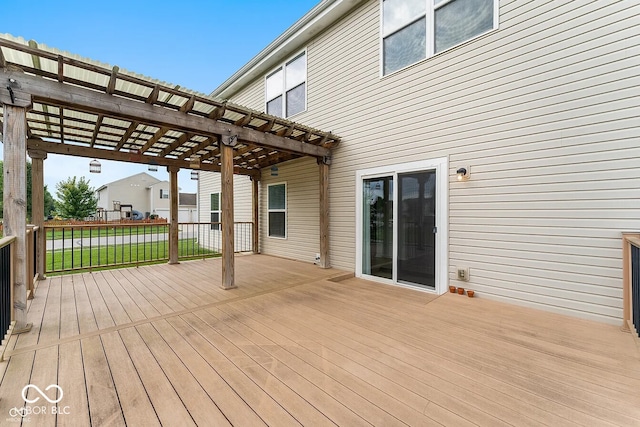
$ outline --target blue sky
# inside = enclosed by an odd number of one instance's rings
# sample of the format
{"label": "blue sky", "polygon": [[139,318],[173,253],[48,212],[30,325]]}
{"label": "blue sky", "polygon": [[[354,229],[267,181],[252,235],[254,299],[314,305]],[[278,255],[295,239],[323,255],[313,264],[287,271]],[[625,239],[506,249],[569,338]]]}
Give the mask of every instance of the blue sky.
{"label": "blue sky", "polygon": [[[7,33],[109,64],[208,94],[317,4],[320,0],[198,0],[168,1],[114,0],[107,2],[66,0],[52,1],[48,0],[18,1],[1,0],[0,33]],[[85,176],[95,188],[105,183],[147,170],[145,166],[102,161],[102,174],[88,173],[90,159],[51,155],[45,162],[45,183],[55,198],[55,184],[70,176]],[[182,192],[196,192],[196,181],[190,180],[189,170],[179,173],[179,185]],[[160,167],[158,172],[148,172],[162,180],[169,179],[165,169]]]}

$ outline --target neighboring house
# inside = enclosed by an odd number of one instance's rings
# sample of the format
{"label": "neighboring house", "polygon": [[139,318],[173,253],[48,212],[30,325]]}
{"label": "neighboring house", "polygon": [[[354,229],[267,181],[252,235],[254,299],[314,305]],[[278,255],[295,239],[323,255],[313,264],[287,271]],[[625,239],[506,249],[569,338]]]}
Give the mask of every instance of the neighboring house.
{"label": "neighboring house", "polygon": [[[197,222],[197,193],[178,193],[178,222],[183,223],[190,223]],[[155,188],[151,190],[157,192],[159,197],[163,197],[161,199],[157,199],[157,205],[152,212],[162,218],[170,219],[170,212],[168,194],[169,181],[163,181],[167,188],[160,188],[159,190]]]}
{"label": "neighboring house", "polygon": [[[146,173],[142,172],[101,186],[95,191],[98,198],[98,210],[104,210],[106,219],[120,219],[120,206],[131,205],[132,209],[138,211],[145,217],[152,215],[169,219],[170,202],[169,197],[169,182],[160,180]],[[195,222],[197,209],[196,202],[197,198],[195,193],[179,193],[179,201],[178,218],[179,222]]]}
{"label": "neighboring house", "polygon": [[[343,140],[330,161],[330,265],[372,280],[443,293],[449,284],[474,289],[480,296],[616,324],[622,320],[622,267],[621,232],[640,230],[639,106],[640,64],[640,5],[636,2],[601,2],[501,0],[399,1],[324,0],[211,94],[216,97],[333,132]],[[260,249],[263,253],[312,262],[319,251],[319,172],[314,159],[305,158],[280,164],[276,176],[263,170],[260,186]],[[219,191],[219,175],[201,173],[200,194],[201,220],[208,219],[211,195]],[[235,185],[236,218],[250,218],[244,211],[251,206],[250,187]],[[458,181],[457,171],[464,168],[469,173]]]}

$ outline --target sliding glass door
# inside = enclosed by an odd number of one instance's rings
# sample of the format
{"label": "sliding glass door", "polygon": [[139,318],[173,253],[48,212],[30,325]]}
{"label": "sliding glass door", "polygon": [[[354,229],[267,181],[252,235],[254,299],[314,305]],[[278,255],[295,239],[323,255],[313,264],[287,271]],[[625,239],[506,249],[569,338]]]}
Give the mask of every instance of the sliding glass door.
{"label": "sliding glass door", "polygon": [[435,289],[435,264],[436,222],[436,174],[434,170],[408,173],[398,175],[398,179],[397,252],[397,282],[420,285]]}
{"label": "sliding glass door", "polygon": [[446,237],[446,183],[447,163],[445,158],[424,162],[418,162],[368,170],[358,171],[358,238],[356,271],[358,275],[379,278],[383,281],[441,291],[446,284],[446,250],[447,246]]}
{"label": "sliding glass door", "polygon": [[369,275],[390,279],[393,278],[393,177],[388,177],[365,179],[363,183],[363,244],[363,273]]}

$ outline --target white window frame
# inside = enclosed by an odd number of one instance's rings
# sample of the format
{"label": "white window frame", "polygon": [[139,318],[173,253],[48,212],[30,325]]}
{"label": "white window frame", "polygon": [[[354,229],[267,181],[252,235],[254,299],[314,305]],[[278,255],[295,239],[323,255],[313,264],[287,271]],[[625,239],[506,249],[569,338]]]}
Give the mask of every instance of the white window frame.
{"label": "white window frame", "polygon": [[[404,67],[384,75],[384,39],[386,38],[384,32],[384,0],[379,0],[380,19],[379,28],[379,62],[380,78],[388,77],[429,59],[442,54],[470,42],[499,29],[499,0],[493,0],[494,4],[493,11],[493,28],[464,41],[452,46],[435,54],[435,11],[440,8],[456,0],[444,0],[440,3],[436,5],[436,0],[424,0],[426,3],[426,39],[425,43],[426,47],[425,58],[419,60]],[[405,28],[412,23],[417,22],[417,17],[409,22],[403,27],[401,27],[389,35],[394,34],[401,29]]]}
{"label": "white window frame", "polygon": [[160,199],[169,199],[169,192],[161,188],[160,191]]}
{"label": "white window frame", "polygon": [[[221,213],[221,192],[217,191],[219,192],[214,192],[210,193],[209,201],[210,203],[210,214],[209,216],[210,220],[211,220],[211,214],[217,213],[218,215],[218,223],[217,225],[213,224],[214,220],[209,222],[213,223],[210,226],[210,230],[215,231],[220,231],[221,229],[220,225]],[[212,204],[211,205],[211,200],[214,194],[218,194],[218,210],[214,210]]]}
{"label": "white window frame", "polygon": [[[448,157],[443,157],[361,170],[356,170],[356,244],[355,271],[356,276],[369,280],[439,294],[446,292],[448,288],[448,260],[449,246],[448,231],[449,227],[448,214],[448,188],[449,184],[448,165]],[[398,200],[398,175],[403,173],[424,171],[427,170],[436,170],[436,225],[437,229],[436,238],[436,258],[435,262],[436,274],[436,282],[434,290],[417,285],[405,284],[397,280],[397,269],[394,264],[393,279],[387,279],[371,275],[363,274],[362,262],[363,252],[363,183],[364,179],[390,176],[394,178],[393,195],[393,201]],[[393,255],[394,263],[397,258],[397,239],[398,234],[397,227],[398,221],[393,221],[394,225],[393,234]],[[395,218],[397,210],[393,210]]]}
{"label": "white window frame", "polygon": [[[267,185],[267,237],[274,239],[286,240],[288,237],[288,204],[287,181],[281,182],[272,183]],[[273,186],[277,186],[280,185],[284,185],[285,203],[284,209],[271,209],[269,206],[269,188]],[[280,236],[271,236],[269,231],[270,229],[269,225],[271,212],[284,212],[284,237]]]}
{"label": "white window frame", "polygon": [[[308,57],[307,50],[306,48],[289,57],[284,61],[265,75],[264,82],[264,111],[267,112],[267,105],[269,101],[276,98],[267,99],[267,82],[268,78],[280,70],[283,74],[282,79],[282,90],[281,94],[282,98],[282,118],[289,118],[303,113],[307,111],[308,103],[307,104],[308,96]],[[305,55],[305,77],[304,82],[305,86],[304,103],[304,109],[296,114],[290,115],[286,115],[286,65],[302,55]]]}

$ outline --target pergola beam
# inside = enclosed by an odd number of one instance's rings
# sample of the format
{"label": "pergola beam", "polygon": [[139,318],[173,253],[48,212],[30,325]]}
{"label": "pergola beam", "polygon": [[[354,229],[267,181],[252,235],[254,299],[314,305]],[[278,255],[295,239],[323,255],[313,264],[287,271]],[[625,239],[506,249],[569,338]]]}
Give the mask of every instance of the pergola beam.
{"label": "pergola beam", "polygon": [[[110,160],[142,164],[152,164],[162,166],[175,166],[180,168],[191,169],[189,161],[146,155],[137,156],[132,160],[131,153],[119,152],[111,150],[100,149],[77,145],[65,144],[48,142],[34,138],[27,141],[27,149],[32,150],[41,150],[48,153],[106,160]],[[200,170],[215,172],[220,172],[220,166],[208,163],[200,163]],[[241,168],[235,168],[233,173],[252,176],[257,173],[250,170],[246,170]]]}
{"label": "pergola beam", "polygon": [[[157,108],[150,104],[124,98],[116,97],[84,88],[61,83],[15,71],[6,71],[5,76],[9,79],[15,79],[18,83],[21,92],[33,96],[33,101],[39,101],[95,114],[103,114],[130,121],[138,121],[161,127],[165,126],[183,132],[190,132],[206,136],[229,135],[237,135],[239,141],[267,147],[277,150],[303,155],[321,158],[330,155],[329,149],[260,131],[173,110]],[[293,129],[289,129],[284,135],[290,134]]]}

